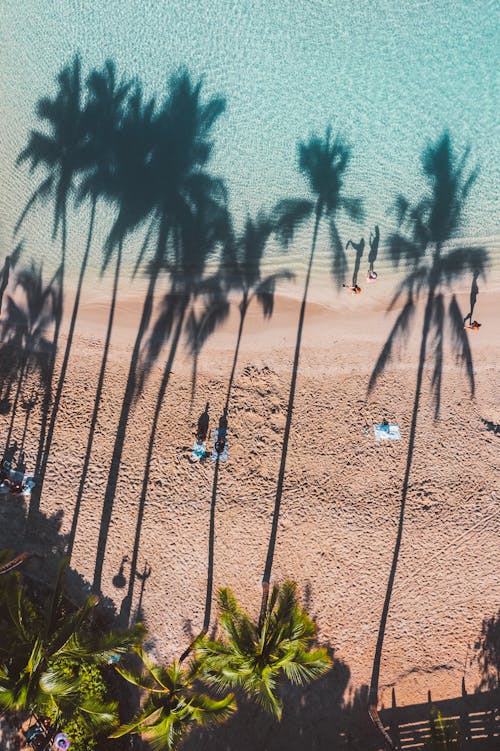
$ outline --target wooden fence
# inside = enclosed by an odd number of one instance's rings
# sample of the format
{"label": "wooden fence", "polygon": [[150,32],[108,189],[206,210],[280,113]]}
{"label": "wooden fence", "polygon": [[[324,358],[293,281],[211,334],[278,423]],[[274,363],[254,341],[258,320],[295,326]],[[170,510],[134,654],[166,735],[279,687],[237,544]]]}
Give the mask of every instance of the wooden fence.
{"label": "wooden fence", "polygon": [[401,751],[420,750],[430,738],[432,717],[434,712],[439,712],[446,727],[457,729],[458,745],[449,744],[450,749],[455,747],[463,751],[500,751],[500,689],[484,692],[467,694],[463,680],[461,697],[434,702],[429,691],[427,703],[397,707],[394,689],[392,696],[392,707],[380,711],[380,717],[391,737]]}

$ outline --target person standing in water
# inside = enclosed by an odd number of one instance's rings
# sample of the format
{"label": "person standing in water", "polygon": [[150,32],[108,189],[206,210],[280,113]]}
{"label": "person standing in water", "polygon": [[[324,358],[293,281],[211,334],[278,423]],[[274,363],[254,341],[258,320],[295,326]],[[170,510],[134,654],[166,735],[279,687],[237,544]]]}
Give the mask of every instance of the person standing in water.
{"label": "person standing in water", "polygon": [[346,245],[346,251],[350,244],[356,252],[356,256],[355,261],[352,279],[352,283],[350,286],[343,283],[343,287],[350,289],[353,294],[360,294],[362,290],[357,283],[357,279],[359,271],[362,256],[364,251],[365,243],[364,238],[361,238],[359,243],[355,243],[351,240],[348,241]]}
{"label": "person standing in water", "polygon": [[370,236],[369,240],[370,250],[368,258],[369,262],[369,268],[367,276],[367,280],[371,282],[376,280],[378,275],[374,270],[374,264],[376,260],[378,254],[378,250],[380,238],[379,226],[375,224],[375,230],[373,235],[370,231]]}

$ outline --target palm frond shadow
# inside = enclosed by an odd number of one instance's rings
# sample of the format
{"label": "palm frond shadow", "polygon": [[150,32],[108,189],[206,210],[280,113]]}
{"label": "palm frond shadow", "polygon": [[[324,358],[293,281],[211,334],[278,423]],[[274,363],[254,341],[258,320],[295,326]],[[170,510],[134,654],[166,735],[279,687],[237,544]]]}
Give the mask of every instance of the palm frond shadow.
{"label": "palm frond shadow", "polygon": [[[6,314],[0,325],[1,332],[0,355],[0,374],[2,385],[17,382],[6,441],[6,448],[10,443],[19,405],[23,398],[24,389],[34,380],[40,390],[45,396],[50,392],[51,366],[53,359],[53,343],[50,339],[50,330],[55,326],[55,291],[51,280],[47,285],[43,280],[42,268],[32,261],[31,265],[18,271],[15,278],[14,288],[16,299],[9,295],[7,299]],[[26,422],[30,413],[26,412],[24,434],[27,428]]]}

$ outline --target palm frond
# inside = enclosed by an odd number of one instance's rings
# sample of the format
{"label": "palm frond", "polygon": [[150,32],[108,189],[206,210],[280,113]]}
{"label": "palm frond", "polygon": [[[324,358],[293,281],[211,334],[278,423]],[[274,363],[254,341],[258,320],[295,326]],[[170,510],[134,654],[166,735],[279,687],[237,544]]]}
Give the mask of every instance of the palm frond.
{"label": "palm frond", "polygon": [[163,708],[161,707],[149,712],[142,713],[133,721],[131,723],[123,724],[107,737],[115,739],[135,732],[136,733],[141,732],[140,728],[147,727],[147,725],[155,723],[163,714]]}

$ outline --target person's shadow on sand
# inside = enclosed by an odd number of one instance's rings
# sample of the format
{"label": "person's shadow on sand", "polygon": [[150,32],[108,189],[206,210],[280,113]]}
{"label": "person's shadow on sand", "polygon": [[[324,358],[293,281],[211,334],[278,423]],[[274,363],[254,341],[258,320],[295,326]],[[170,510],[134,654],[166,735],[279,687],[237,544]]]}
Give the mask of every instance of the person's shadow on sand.
{"label": "person's shadow on sand", "polygon": [[209,423],[209,402],[207,402],[205,406],[204,412],[200,415],[198,419],[196,435],[197,439],[202,441],[206,439],[208,435]]}

